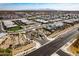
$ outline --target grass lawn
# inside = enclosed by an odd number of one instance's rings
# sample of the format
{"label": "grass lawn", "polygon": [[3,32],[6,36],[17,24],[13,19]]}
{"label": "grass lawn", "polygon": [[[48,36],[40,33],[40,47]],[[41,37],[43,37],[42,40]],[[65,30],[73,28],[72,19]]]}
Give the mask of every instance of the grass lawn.
{"label": "grass lawn", "polygon": [[10,56],[12,53],[11,49],[7,48],[7,49],[0,48],[0,55],[5,56]]}
{"label": "grass lawn", "polygon": [[17,26],[15,27],[10,28],[6,31],[14,31],[15,32],[23,28],[19,26]]}

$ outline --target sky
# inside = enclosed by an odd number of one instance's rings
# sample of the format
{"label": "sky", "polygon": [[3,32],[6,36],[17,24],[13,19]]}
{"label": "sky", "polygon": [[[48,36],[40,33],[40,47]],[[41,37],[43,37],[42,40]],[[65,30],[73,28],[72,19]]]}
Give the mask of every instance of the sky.
{"label": "sky", "polygon": [[79,10],[79,3],[0,3],[0,10],[31,10],[29,9],[33,10],[37,10],[40,9],[38,10],[42,9],[46,9],[59,10]]}

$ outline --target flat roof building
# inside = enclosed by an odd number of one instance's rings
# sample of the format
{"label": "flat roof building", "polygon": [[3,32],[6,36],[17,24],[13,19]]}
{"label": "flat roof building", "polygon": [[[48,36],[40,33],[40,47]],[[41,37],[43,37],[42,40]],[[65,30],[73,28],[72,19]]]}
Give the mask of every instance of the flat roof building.
{"label": "flat roof building", "polygon": [[33,24],[35,22],[31,21],[30,21],[24,18],[16,20],[21,22],[19,23],[23,23],[28,25],[29,24]]}
{"label": "flat roof building", "polygon": [[57,27],[60,27],[64,25],[64,23],[62,22],[56,22],[52,23]]}
{"label": "flat roof building", "polygon": [[55,19],[52,21],[61,21],[63,19]]}
{"label": "flat roof building", "polygon": [[26,19],[25,20],[21,20],[22,22],[26,24],[30,24],[35,23],[30,21]]}
{"label": "flat roof building", "polygon": [[74,22],[77,21],[79,21],[79,19],[68,19]]}
{"label": "flat roof building", "polygon": [[35,21],[42,23],[48,23],[48,21],[43,19],[36,19]]}
{"label": "flat roof building", "polygon": [[62,22],[67,23],[73,23],[73,21],[69,20],[65,20]]}
{"label": "flat roof building", "polygon": [[7,20],[5,21],[3,21],[5,27],[8,28],[9,28],[17,26],[18,25],[14,24],[14,22]]}
{"label": "flat roof building", "polygon": [[64,23],[62,22],[53,22],[55,23],[45,24],[47,25],[43,28],[45,28],[49,30],[54,30],[58,28],[59,27],[65,26],[64,25]]}

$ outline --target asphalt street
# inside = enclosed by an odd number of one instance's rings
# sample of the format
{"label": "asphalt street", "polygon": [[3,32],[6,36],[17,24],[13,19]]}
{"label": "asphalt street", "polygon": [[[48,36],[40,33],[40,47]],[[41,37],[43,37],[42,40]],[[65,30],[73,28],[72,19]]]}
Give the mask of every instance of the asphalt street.
{"label": "asphalt street", "polygon": [[61,50],[60,50],[56,52],[59,56],[69,56],[71,55]]}
{"label": "asphalt street", "polygon": [[53,41],[52,41],[45,45],[34,51],[24,56],[49,56],[54,53],[64,45],[69,41],[75,36],[79,34],[79,30],[78,32],[77,29],[73,29],[72,31],[68,32],[67,33],[60,36]]}

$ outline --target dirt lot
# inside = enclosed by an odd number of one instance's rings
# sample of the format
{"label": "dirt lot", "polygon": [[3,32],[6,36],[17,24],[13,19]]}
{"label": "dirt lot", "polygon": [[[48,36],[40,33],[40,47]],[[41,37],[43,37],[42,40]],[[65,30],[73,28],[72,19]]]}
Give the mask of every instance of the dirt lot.
{"label": "dirt lot", "polygon": [[[10,34],[12,35],[8,35],[1,39],[5,39],[0,45],[0,50],[1,48],[0,52],[1,50],[0,54],[3,54],[4,53],[4,55],[7,55],[5,54],[9,55],[9,53],[5,53],[4,52],[7,51],[9,51],[9,48],[11,52],[10,53],[10,55],[14,55],[20,52],[22,52],[29,49],[34,47],[35,45],[36,44],[31,41],[27,40],[28,39],[24,37],[24,34],[14,34],[16,35],[12,34],[14,35]],[[6,50],[6,49],[7,49],[8,50]]]}

